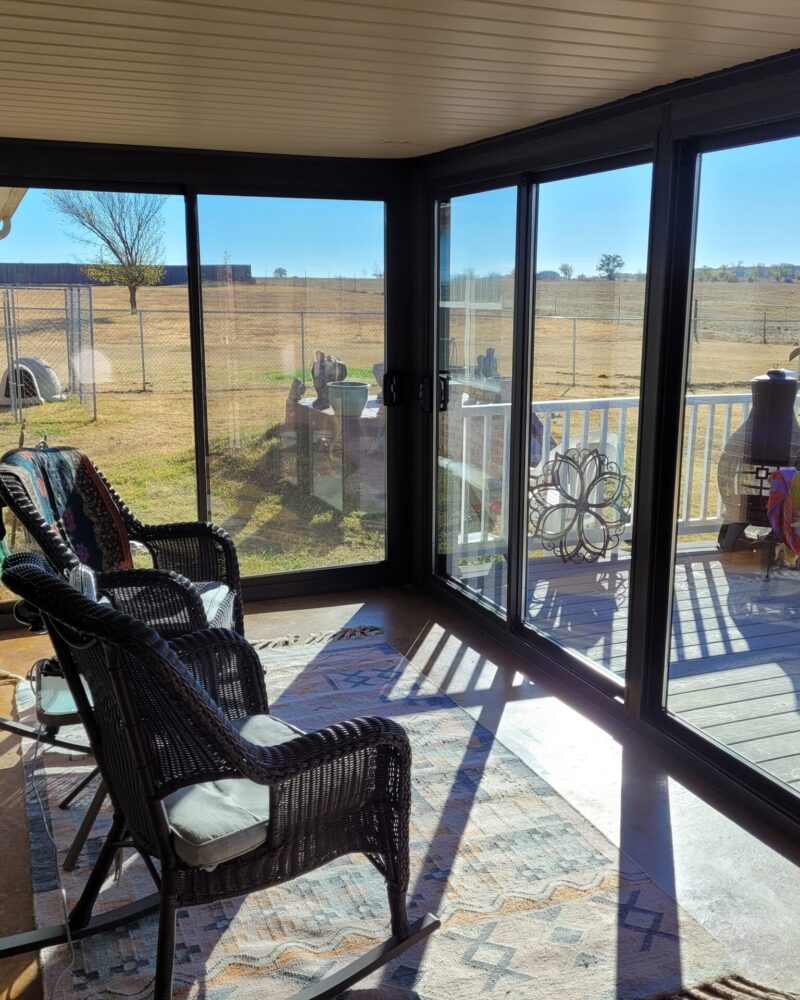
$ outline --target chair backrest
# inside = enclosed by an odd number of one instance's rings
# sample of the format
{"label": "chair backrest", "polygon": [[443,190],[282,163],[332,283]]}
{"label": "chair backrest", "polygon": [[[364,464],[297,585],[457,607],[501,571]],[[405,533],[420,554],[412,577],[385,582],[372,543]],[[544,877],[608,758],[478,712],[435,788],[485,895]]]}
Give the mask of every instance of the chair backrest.
{"label": "chair backrest", "polygon": [[[238,773],[216,748],[228,732],[223,714],[168,643],[149,626],[105,604],[94,603],[65,582],[39,554],[18,552],[5,561],[1,582],[40,611],[45,621],[57,654],[81,714],[96,760],[115,806],[122,810],[135,841],[150,853],[159,854],[170,849],[164,817],[155,800],[186,783],[187,770],[200,782],[210,775],[234,776]],[[78,672],[84,676],[93,704],[89,710]]]}
{"label": "chair backrest", "polygon": [[8,452],[0,460],[0,501],[11,510],[57,568],[69,568],[78,560],[97,572],[133,568],[130,545],[122,511],[107,484],[88,457],[78,449],[67,447],[18,448]]}

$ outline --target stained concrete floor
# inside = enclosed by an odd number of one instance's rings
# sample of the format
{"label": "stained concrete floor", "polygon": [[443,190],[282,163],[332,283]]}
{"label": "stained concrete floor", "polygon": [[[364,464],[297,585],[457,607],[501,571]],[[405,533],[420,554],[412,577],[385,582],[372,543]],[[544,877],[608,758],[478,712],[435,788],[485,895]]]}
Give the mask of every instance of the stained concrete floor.
{"label": "stained concrete floor", "polygon": [[[248,606],[247,637],[254,639],[364,625],[381,626],[388,641],[535,770],[592,823],[676,897],[679,904],[727,946],[735,956],[739,972],[784,990],[800,990],[800,865],[800,847],[748,817],[638,737],[619,730],[537,676],[535,663],[523,664],[468,623],[410,588],[394,588],[320,597],[274,601]],[[15,739],[0,739],[0,837],[6,859],[3,894],[0,898],[0,934],[31,926],[30,879],[24,825],[21,821],[21,771]],[[0,1000],[38,1000],[40,993],[35,961],[24,958],[0,962]],[[35,657],[47,652],[47,640],[10,636],[0,641],[0,668],[23,673]],[[0,687],[0,710],[3,698],[12,689]],[[9,851],[16,861],[8,866]]]}

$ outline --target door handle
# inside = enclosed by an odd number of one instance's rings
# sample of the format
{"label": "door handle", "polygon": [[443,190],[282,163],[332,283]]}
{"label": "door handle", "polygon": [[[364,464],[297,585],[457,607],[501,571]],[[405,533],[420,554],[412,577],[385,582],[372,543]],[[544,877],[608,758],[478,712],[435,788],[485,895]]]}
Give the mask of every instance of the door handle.
{"label": "door handle", "polygon": [[382,398],[384,406],[395,406],[400,404],[400,378],[398,373],[393,371],[386,371],[383,377],[382,386]]}
{"label": "door handle", "polygon": [[439,412],[444,412],[448,410],[450,395],[450,372],[440,372],[437,377],[438,384],[437,403],[437,408]]}

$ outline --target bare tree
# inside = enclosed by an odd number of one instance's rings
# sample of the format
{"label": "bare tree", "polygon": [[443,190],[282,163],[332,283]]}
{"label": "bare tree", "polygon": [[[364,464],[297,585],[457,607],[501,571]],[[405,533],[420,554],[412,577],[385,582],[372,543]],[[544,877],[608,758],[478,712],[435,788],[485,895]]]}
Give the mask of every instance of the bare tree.
{"label": "bare tree", "polygon": [[128,288],[131,313],[137,312],[137,289],[143,286],[159,284],[165,275],[163,242],[164,222],[161,213],[166,197],[161,195],[111,192],[90,192],[55,190],[47,192],[51,203],[77,231],[72,236],[97,254],[96,260],[83,266],[84,273],[91,279],[110,284],[124,285]]}
{"label": "bare tree", "polygon": [[567,263],[563,263],[558,267],[558,271],[564,279],[568,280],[571,279],[574,272],[573,266]]}

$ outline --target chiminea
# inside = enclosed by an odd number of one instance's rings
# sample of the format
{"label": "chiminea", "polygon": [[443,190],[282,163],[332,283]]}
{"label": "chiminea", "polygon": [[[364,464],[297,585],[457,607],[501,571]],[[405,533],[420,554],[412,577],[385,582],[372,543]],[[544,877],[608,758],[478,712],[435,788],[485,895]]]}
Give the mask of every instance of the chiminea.
{"label": "chiminea", "polygon": [[768,528],[767,504],[770,488],[770,474],[780,468],[795,465],[800,457],[800,430],[795,411],[795,401],[798,390],[798,379],[794,372],[782,369],[773,369],[751,380],[752,408],[746,420],[729,438],[723,450],[718,467],[718,487],[724,506],[725,521],[721,527],[718,540],[719,548],[732,552],[747,526]]}

